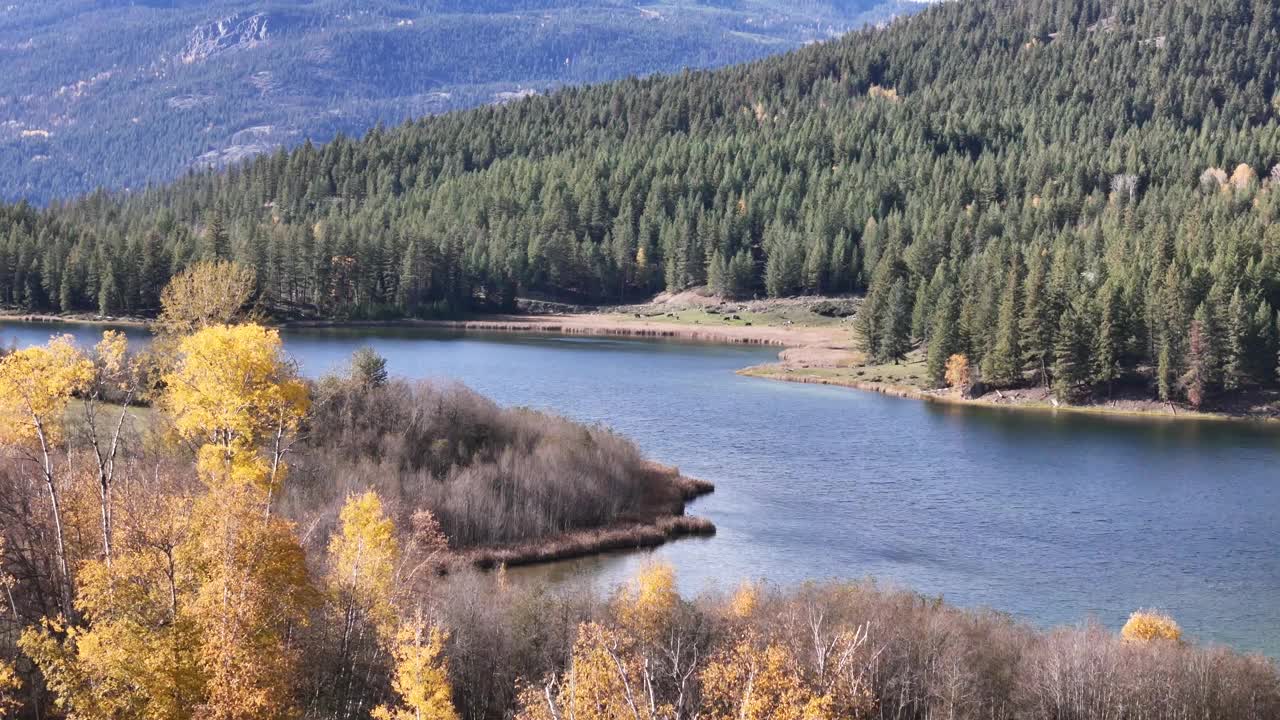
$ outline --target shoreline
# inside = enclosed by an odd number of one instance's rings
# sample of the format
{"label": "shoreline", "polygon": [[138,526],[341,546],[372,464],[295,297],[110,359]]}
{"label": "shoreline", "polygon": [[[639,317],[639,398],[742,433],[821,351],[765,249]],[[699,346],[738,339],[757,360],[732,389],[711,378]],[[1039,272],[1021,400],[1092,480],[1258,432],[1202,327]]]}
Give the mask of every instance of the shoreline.
{"label": "shoreline", "polygon": [[1118,420],[1137,420],[1163,422],[1185,421],[1189,420],[1237,423],[1244,423],[1271,428],[1280,422],[1280,417],[1272,416],[1232,414],[1223,412],[1209,412],[1180,408],[1175,412],[1090,405],[1053,404],[1041,402],[999,402],[981,398],[966,398],[952,391],[930,391],[903,385],[798,374],[781,363],[750,366],[737,371],[741,376],[778,382],[821,385],[874,393],[902,399],[955,407],[966,407],[1004,411],[1058,414],[1063,413],[1098,416]]}
{"label": "shoreline", "polygon": [[[815,371],[837,372],[853,368],[856,356],[847,328],[831,326],[742,324],[722,326],[680,323],[654,319],[658,314],[571,313],[547,315],[499,315],[457,320],[412,319],[380,320],[300,320],[275,323],[279,329],[410,328],[468,332],[607,337],[734,345],[780,347],[779,361],[739,369],[736,374],[751,378],[791,383],[824,385],[943,405],[1048,413],[1069,413],[1121,419],[1144,419],[1162,421],[1187,420],[1246,423],[1267,427],[1280,423],[1280,409],[1266,413],[1203,411],[1156,401],[1130,402],[1128,407],[1097,404],[1057,404],[1020,398],[1014,393],[995,393],[999,399],[967,398],[948,390],[937,391],[904,384],[827,375]],[[135,317],[115,318],[0,312],[0,320],[30,323],[68,323],[146,327],[151,321]]]}
{"label": "shoreline", "polygon": [[685,514],[688,504],[715,491],[715,485],[710,482],[685,476],[676,468],[648,462],[657,480],[666,483],[665,493],[648,512],[601,527],[581,529],[542,539],[493,546],[469,548],[449,553],[446,561],[483,570],[538,565],[614,552],[652,549],[678,539],[689,537],[713,537],[718,530],[710,519]]}
{"label": "shoreline", "polygon": [[278,325],[281,329],[415,328],[453,331],[578,336],[620,337],[640,339],[664,339],[717,344],[774,346],[784,348],[789,346],[785,338],[766,333],[754,333],[745,328],[692,327],[659,322],[639,321],[632,323],[618,320],[598,321],[603,315],[582,314],[578,315],[496,315],[489,319],[443,320],[413,319],[382,321],[287,321]]}

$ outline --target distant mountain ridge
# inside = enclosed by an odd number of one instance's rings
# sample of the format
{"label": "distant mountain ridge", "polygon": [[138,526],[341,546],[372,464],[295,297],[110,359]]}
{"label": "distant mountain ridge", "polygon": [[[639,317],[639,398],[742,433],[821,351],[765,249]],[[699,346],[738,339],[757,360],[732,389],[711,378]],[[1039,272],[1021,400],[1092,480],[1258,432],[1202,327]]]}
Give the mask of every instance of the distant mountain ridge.
{"label": "distant mountain ridge", "polygon": [[634,3],[617,0],[328,0],[283,2],[159,0],[56,0],[0,7],[0,145],[0,199],[45,202],[101,188],[134,189],[210,166],[219,166],[309,138],[321,143],[340,133],[359,135],[378,123],[395,124],[414,117],[506,100],[566,84],[603,81],[629,75],[726,65],[780,52],[913,10],[918,5],[900,0],[718,0]]}

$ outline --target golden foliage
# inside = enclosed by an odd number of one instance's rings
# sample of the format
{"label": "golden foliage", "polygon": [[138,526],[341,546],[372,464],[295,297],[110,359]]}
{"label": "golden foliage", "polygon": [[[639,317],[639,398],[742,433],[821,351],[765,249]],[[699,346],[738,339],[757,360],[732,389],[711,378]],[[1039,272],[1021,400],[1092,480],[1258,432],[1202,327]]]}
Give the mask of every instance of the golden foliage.
{"label": "golden foliage", "polygon": [[152,720],[191,718],[192,705],[200,696],[200,676],[191,652],[196,643],[191,623],[182,617],[171,621],[169,597],[161,597],[167,585],[156,576],[156,569],[145,555],[119,556],[110,568],[98,562],[84,572],[83,586],[92,588],[80,596],[79,606],[93,618],[87,626],[68,626],[58,621],[46,621],[44,628],[25,630],[19,645],[40,668],[46,683],[69,718],[125,717]]}
{"label": "golden foliage", "polygon": [[93,365],[78,349],[69,335],[52,338],[47,345],[22,349],[0,358],[0,443],[20,445],[35,441],[51,446],[58,442],[61,435],[63,414],[73,393],[85,387],[93,377]]}
{"label": "golden foliage", "polygon": [[868,90],[868,97],[884,99],[895,103],[901,99],[896,89],[891,87],[883,87],[873,83]]}
{"label": "golden foliage", "polygon": [[167,389],[162,402],[173,418],[178,435],[199,445],[198,464],[207,481],[270,488],[281,480],[284,469],[277,451],[269,461],[258,452],[258,446],[271,440],[278,452],[281,439],[294,434],[309,406],[307,387],[297,376],[295,368],[285,359],[278,332],[256,325],[227,326],[215,324],[179,341],[177,366],[165,379]]}
{"label": "golden foliage", "polygon": [[260,504],[247,487],[214,488],[195,503],[190,537],[180,550],[180,557],[196,576],[197,590],[187,609],[202,635],[196,658],[205,676],[206,694],[200,717],[217,719],[289,717],[292,710],[289,705],[298,652],[287,640],[289,629],[307,624],[308,611],[316,599],[307,570],[304,552],[289,522],[263,516]]}
{"label": "golden foliage", "polygon": [[161,312],[157,320],[157,326],[163,333],[171,335],[188,335],[210,326],[231,324],[244,319],[244,309],[253,295],[256,283],[254,271],[230,261],[196,263],[172,279],[161,293]]}
{"label": "golden foliage", "polygon": [[1182,636],[1181,629],[1174,619],[1165,613],[1152,610],[1140,610],[1131,614],[1121,631],[1121,635],[1125,640],[1143,642],[1157,640],[1180,641]]}
{"label": "golden foliage", "polygon": [[25,652],[36,662],[59,705],[73,718],[125,717],[153,719],[190,717],[192,705],[201,697],[201,678],[193,654],[198,640],[192,620],[178,612],[191,593],[191,578],[175,562],[175,549],[183,540],[190,517],[186,502],[166,497],[152,486],[138,511],[124,514],[129,532],[121,534],[112,563],[92,559],[79,568],[76,604],[83,623],[69,627],[60,619],[47,620],[44,627],[28,629],[20,642]]}
{"label": "golden foliage", "polygon": [[825,720],[836,716],[832,698],[815,692],[809,688],[797,671],[797,660],[782,646],[775,644],[759,647],[750,639],[746,639],[710,663],[701,673],[701,678],[705,717],[711,720]]}
{"label": "golden foliage", "polygon": [[759,588],[753,583],[743,583],[731,598],[729,605],[729,613],[731,617],[741,620],[748,619],[754,614],[758,604]]}
{"label": "golden foliage", "polygon": [[448,665],[444,655],[444,646],[448,639],[447,634],[436,627],[427,628],[426,624],[419,619],[400,629],[392,654],[395,660],[393,687],[402,702],[398,707],[383,706],[375,709],[371,716],[376,720],[457,720],[457,714],[453,706],[451,688],[448,677]]}
{"label": "golden foliage", "polygon": [[647,563],[634,580],[619,591],[614,603],[621,626],[642,642],[655,642],[670,624],[680,599],[675,587],[675,575],[673,567],[669,563]]}
{"label": "golden foliage", "polygon": [[653,652],[673,625],[680,598],[676,591],[674,569],[667,563],[650,563],[645,566],[631,583],[619,589],[613,600],[613,607],[619,626],[615,628],[591,621],[580,625],[567,670],[562,678],[551,677],[541,690],[529,686],[521,694],[519,719],[524,720],[554,720],[571,717],[580,720],[611,720],[618,717],[640,720],[674,717],[677,709],[657,699],[654,693],[656,679]]}
{"label": "golden foliage", "polygon": [[128,342],[126,336],[121,332],[113,330],[108,330],[103,333],[102,340],[95,345],[94,352],[95,367],[98,378],[106,385],[113,385],[119,389],[124,389],[127,385],[127,362]]}
{"label": "golden foliage", "polygon": [[948,358],[945,370],[945,380],[948,386],[959,389],[968,388],[972,383],[972,374],[970,364],[966,355],[960,354],[954,354]]}
{"label": "golden foliage", "polygon": [[597,623],[584,623],[579,628],[567,674],[561,682],[549,684],[541,691],[528,687],[522,694],[518,720],[553,720],[559,718],[574,718],[578,720],[616,720],[624,717],[633,720],[653,720],[672,716],[673,710],[670,706],[653,704],[652,698],[646,692],[647,687],[644,664],[635,647],[634,639],[624,632],[608,628]]}
{"label": "golden foliage", "polygon": [[384,514],[381,500],[375,491],[370,490],[363,494],[349,498],[340,513],[340,531],[334,535],[329,544],[331,583],[343,595],[347,602],[358,604],[371,618],[378,627],[385,631],[395,620],[394,596],[397,564],[400,552],[393,522]]}
{"label": "golden foliage", "polygon": [[19,703],[16,697],[17,692],[21,689],[21,683],[12,665],[0,660],[0,719],[11,717],[19,708]]}
{"label": "golden foliage", "polygon": [[1229,181],[1232,187],[1237,191],[1245,190],[1251,185],[1257,182],[1258,177],[1255,171],[1247,164],[1241,163],[1235,169],[1231,175]]}

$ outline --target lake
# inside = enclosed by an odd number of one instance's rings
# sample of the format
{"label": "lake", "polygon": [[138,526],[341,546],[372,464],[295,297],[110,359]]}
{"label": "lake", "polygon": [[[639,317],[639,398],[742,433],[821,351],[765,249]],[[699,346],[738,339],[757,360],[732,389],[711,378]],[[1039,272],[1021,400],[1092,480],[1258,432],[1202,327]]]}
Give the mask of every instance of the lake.
{"label": "lake", "polygon": [[[650,457],[717,484],[717,493],[694,504],[691,512],[711,518],[720,530],[713,539],[679,541],[652,552],[676,565],[683,589],[693,591],[760,578],[783,584],[811,579],[872,577],[887,585],[904,586],[965,606],[998,608],[1042,625],[1073,624],[1092,618],[1117,629],[1134,608],[1156,607],[1169,611],[1194,638],[1280,655],[1280,432],[1244,423],[1144,420],[943,406],[823,386],[785,384],[736,376],[733,370],[775,358],[776,349],[573,337],[455,334],[415,330],[326,329],[286,331],[286,347],[310,376],[341,366],[355,348],[367,344],[388,358],[392,373],[414,377],[457,379],[505,404],[553,410],[582,421],[605,424],[634,439]],[[613,555],[518,571],[529,576],[557,579],[588,577],[611,583],[631,575],[650,553]],[[41,343],[57,330],[91,341],[102,328],[80,325],[0,324],[0,342]]]}

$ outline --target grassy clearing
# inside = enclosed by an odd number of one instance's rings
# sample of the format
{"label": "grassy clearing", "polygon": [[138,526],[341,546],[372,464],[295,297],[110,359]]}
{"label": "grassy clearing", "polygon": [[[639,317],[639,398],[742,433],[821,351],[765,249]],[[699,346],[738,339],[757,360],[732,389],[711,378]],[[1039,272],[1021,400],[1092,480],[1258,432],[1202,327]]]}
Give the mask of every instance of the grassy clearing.
{"label": "grassy clearing", "polygon": [[[151,407],[131,406],[126,409],[127,415],[126,423],[134,429],[142,430],[151,426],[159,416],[159,411]],[[114,429],[114,424],[118,419],[123,406],[109,403],[98,403],[96,406],[95,421],[98,427],[109,432]],[[82,430],[86,422],[87,401],[76,399],[68,405],[65,417],[69,427],[75,432]]]}
{"label": "grassy clearing", "polygon": [[[806,348],[796,348],[783,353],[781,362],[762,365],[744,369],[739,373],[747,376],[798,382],[808,382],[839,385],[867,389],[872,385],[923,392],[929,389],[925,353],[918,349],[911,352],[901,362],[880,364],[869,362],[863,352],[852,350],[834,355],[816,353]],[[851,346],[857,347],[856,340]]]}
{"label": "grassy clearing", "polygon": [[846,324],[844,319],[820,315],[803,305],[777,305],[764,309],[755,310],[751,309],[731,310],[712,307],[690,307],[666,311],[653,309],[627,313],[615,313],[608,316],[621,322],[658,322],[680,325],[694,325],[714,327],[792,327],[833,328]]}

